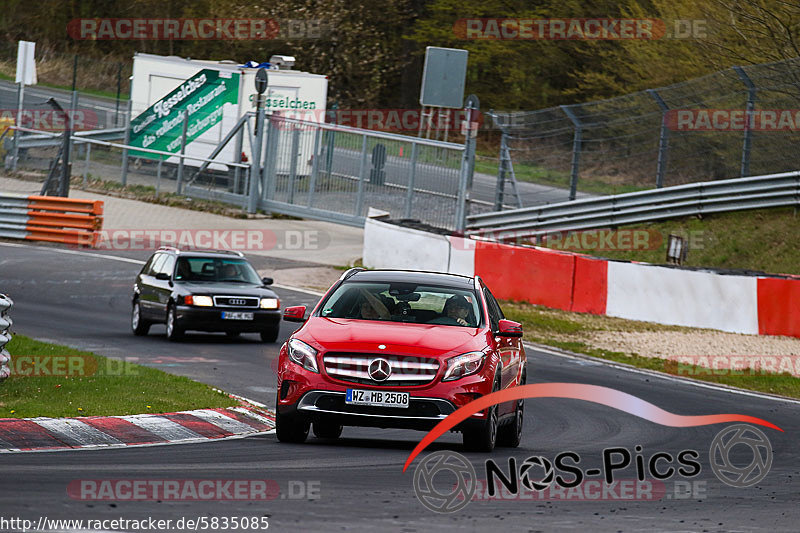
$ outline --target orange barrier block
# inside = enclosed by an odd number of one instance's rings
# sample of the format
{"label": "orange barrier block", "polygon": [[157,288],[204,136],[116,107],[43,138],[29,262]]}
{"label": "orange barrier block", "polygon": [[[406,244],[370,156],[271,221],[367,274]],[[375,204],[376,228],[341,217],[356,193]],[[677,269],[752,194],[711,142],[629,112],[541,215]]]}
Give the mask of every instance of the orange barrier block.
{"label": "orange barrier block", "polygon": [[33,195],[28,197],[30,209],[39,210],[49,210],[66,212],[83,213],[98,215],[103,215],[103,202],[99,200],[95,201],[91,200],[65,198],[50,196],[39,196]]}
{"label": "orange barrier block", "polygon": [[28,225],[39,226],[75,228],[89,230],[91,231],[100,229],[102,225],[102,218],[94,215],[85,215],[69,213],[53,213],[38,211],[28,211],[29,218]]}

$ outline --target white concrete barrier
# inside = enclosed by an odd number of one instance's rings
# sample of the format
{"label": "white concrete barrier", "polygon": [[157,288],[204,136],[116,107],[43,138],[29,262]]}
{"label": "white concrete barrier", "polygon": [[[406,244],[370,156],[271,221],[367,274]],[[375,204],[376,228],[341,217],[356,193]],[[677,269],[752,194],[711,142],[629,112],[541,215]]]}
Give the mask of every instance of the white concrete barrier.
{"label": "white concrete barrier", "polygon": [[365,267],[370,268],[405,269],[423,271],[448,272],[450,251],[450,244],[447,237],[383,222],[372,218],[367,218],[364,230],[364,245],[363,262]]}
{"label": "white concrete barrier", "polygon": [[757,277],[720,275],[715,273],[684,270],[641,264],[609,261],[606,314],[610,316],[671,325],[716,329],[731,332],[753,334],[759,334],[758,320]]}

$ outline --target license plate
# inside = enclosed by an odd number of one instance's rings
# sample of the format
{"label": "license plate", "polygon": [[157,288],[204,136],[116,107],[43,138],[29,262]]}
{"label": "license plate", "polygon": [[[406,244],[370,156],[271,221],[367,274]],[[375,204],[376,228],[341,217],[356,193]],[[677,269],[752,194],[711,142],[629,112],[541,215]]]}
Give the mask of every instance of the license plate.
{"label": "license plate", "polygon": [[351,389],[347,389],[345,403],[353,405],[361,405],[387,407],[395,407],[408,408],[409,404],[409,393],[401,392],[367,390]]}
{"label": "license plate", "polygon": [[254,320],[254,313],[250,312],[222,312],[222,319],[235,320]]}

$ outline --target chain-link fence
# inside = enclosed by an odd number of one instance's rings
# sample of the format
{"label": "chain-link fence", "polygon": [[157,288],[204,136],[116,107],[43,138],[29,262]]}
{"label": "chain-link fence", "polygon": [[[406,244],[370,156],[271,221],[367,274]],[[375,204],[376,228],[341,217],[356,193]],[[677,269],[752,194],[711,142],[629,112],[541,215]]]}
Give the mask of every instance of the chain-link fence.
{"label": "chain-link fence", "polygon": [[[466,214],[484,213],[493,209],[490,202],[469,202],[471,168],[463,145],[323,123],[301,121],[275,115],[269,116],[264,127],[260,165],[253,164],[255,134],[255,116],[250,112],[229,135],[227,144],[218,146],[220,155],[212,158],[213,144],[199,148],[189,145],[183,158],[179,154],[132,147],[115,138],[103,139],[104,132],[77,132],[71,136],[70,175],[95,188],[117,189],[123,186],[136,187],[143,193],[159,195],[174,194],[222,202],[246,211],[251,205],[263,211],[361,225],[370,207],[387,211],[393,219],[409,219],[447,230],[462,230]],[[16,171],[56,184],[63,174],[63,134],[25,129],[20,138]],[[9,151],[5,164],[13,162],[14,139],[8,137],[3,143]],[[255,176],[258,184],[254,192],[250,187],[251,176]],[[253,192],[256,202],[249,202]]]}
{"label": "chain-link fence", "polygon": [[494,120],[503,131],[517,179],[562,188],[561,200],[571,199],[582,194],[610,194],[703,181],[726,179],[796,170],[800,165],[797,155],[800,142],[800,57],[780,62],[732,68],[677,84],[605,100],[527,112],[493,113]]}

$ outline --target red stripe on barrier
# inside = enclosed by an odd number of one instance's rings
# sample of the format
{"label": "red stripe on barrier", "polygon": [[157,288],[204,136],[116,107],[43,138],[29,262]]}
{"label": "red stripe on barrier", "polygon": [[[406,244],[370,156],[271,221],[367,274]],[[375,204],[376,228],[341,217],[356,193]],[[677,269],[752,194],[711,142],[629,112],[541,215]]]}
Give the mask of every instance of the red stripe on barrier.
{"label": "red stripe on barrier", "polygon": [[570,311],[572,299],[572,290],[574,267],[574,255],[540,248],[530,248],[477,241],[475,252],[475,273],[482,277],[497,298],[522,301]]}
{"label": "red stripe on barrier", "polygon": [[12,420],[4,419],[0,425],[0,438],[14,447],[21,450],[70,448],[71,446],[56,438],[56,437],[34,422],[27,420]]}
{"label": "red stripe on barrier", "polygon": [[132,423],[120,418],[106,417],[98,417],[96,418],[81,418],[81,421],[107,434],[128,445],[159,443],[167,442],[167,440]]}
{"label": "red stripe on barrier", "polygon": [[176,413],[172,414],[165,414],[161,416],[179,424],[195,432],[204,437],[212,439],[226,437],[234,434],[228,431],[207,421],[186,413]]}
{"label": "red stripe on barrier", "polygon": [[606,307],[608,287],[607,279],[608,273],[608,262],[586,256],[575,256],[574,279],[572,303],[572,311],[603,315],[606,311]]}
{"label": "red stripe on barrier", "polygon": [[782,335],[800,337],[800,280],[771,278],[758,278],[757,283],[757,291],[759,334]]}

